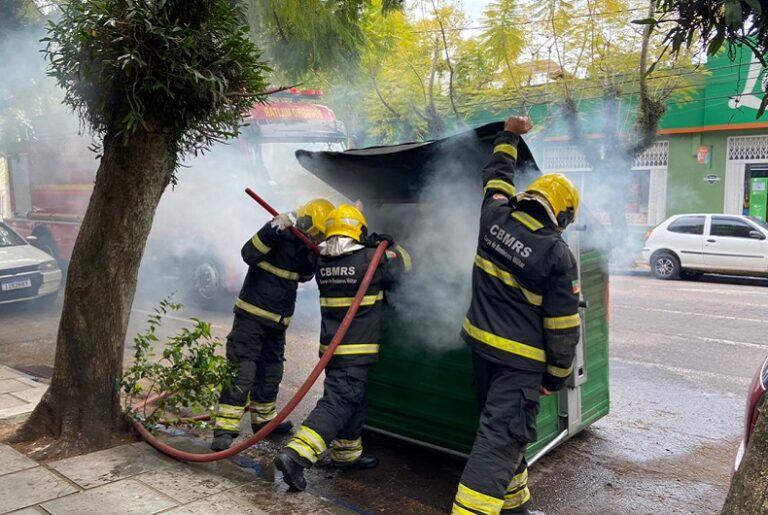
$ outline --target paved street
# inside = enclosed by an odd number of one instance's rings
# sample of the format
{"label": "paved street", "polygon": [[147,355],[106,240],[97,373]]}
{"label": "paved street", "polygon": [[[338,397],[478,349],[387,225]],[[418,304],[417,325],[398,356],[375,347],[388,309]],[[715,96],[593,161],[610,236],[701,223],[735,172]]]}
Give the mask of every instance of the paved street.
{"label": "paved street", "polygon": [[[746,387],[768,349],[764,335],[768,326],[768,281],[707,277],[697,282],[661,282],[642,275],[611,277],[611,354],[612,414],[538,462],[531,470],[531,483],[538,507],[550,515],[629,514],[696,514],[717,513],[723,501],[741,432]],[[310,491],[358,513],[436,514],[448,512],[463,460],[373,435],[366,440],[368,450],[382,457],[381,469],[354,474],[315,469],[309,475]],[[24,307],[0,307],[0,363],[43,377],[52,367],[57,311],[43,313]],[[287,372],[280,397],[285,398],[294,392],[316,360],[317,309],[313,302],[313,291],[304,292],[305,306],[290,329]],[[225,336],[232,316],[228,313],[187,310],[165,324],[168,331],[176,330],[191,313],[214,323],[215,334]],[[266,464],[281,442],[271,440],[255,447],[247,453],[256,463]],[[130,335],[139,330],[151,304],[141,300],[132,320]],[[298,423],[317,397],[317,388],[292,419]],[[267,467],[260,467],[262,478],[273,479]],[[256,505],[264,511],[278,513],[266,505]],[[271,488],[281,493],[283,484],[277,483]]]}

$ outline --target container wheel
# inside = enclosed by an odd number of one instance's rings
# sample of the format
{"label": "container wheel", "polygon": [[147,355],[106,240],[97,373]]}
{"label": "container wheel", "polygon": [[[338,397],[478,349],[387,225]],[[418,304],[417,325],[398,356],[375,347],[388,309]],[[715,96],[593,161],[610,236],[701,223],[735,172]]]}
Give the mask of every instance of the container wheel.
{"label": "container wheel", "polygon": [[661,280],[668,280],[677,279],[680,274],[680,266],[679,261],[674,254],[667,252],[661,252],[654,255],[651,260],[651,266],[654,277]]}

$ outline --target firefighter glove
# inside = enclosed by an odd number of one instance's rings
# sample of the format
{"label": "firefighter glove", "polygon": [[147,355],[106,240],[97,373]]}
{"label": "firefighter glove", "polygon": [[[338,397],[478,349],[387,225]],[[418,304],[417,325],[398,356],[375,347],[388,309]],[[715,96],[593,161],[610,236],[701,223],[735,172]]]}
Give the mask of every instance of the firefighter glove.
{"label": "firefighter glove", "polygon": [[295,224],[296,220],[296,212],[285,212],[287,213],[282,213],[275,217],[272,222],[272,227],[277,227],[279,231],[283,231],[291,227]]}
{"label": "firefighter glove", "polygon": [[367,242],[369,246],[373,247],[377,247],[383,241],[389,242],[387,247],[392,248],[395,244],[393,237],[387,234],[383,233],[373,233],[368,236]]}
{"label": "firefighter glove", "polygon": [[565,385],[567,378],[559,378],[545,372],[543,377],[542,386],[548,390],[554,392],[561,390]]}

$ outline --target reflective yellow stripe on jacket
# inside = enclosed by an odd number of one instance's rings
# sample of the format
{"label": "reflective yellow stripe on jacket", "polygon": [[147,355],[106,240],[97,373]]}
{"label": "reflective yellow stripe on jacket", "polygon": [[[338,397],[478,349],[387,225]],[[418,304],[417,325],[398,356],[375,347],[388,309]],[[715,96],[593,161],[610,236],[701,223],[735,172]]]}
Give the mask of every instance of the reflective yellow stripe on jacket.
{"label": "reflective yellow stripe on jacket", "polygon": [[503,143],[495,146],[492,153],[503,153],[508,155],[515,159],[517,158],[518,154],[517,148],[513,145],[507,143]]}
{"label": "reflective yellow stripe on jacket", "polygon": [[409,272],[412,271],[412,260],[410,254],[401,246],[396,244],[396,250],[400,255],[402,259],[405,272]]}
{"label": "reflective yellow stripe on jacket", "polygon": [[487,182],[482,193],[486,194],[490,190],[499,190],[511,197],[515,195],[516,191],[514,186],[508,182],[500,179],[492,179]]}
{"label": "reflective yellow stripe on jacket", "polygon": [[282,317],[281,315],[265,310],[238,298],[236,301],[235,306],[250,314],[278,323],[285,325],[286,327],[290,324],[291,317]]}
{"label": "reflective yellow stripe on jacket", "polygon": [[[336,349],[333,356],[356,355],[360,355],[377,354],[379,350],[379,344],[341,344]],[[329,346],[321,344],[320,347],[320,352],[325,353]]]}
{"label": "reflective yellow stripe on jacket", "polygon": [[553,365],[547,365],[547,372],[551,375],[558,378],[567,378],[571,374],[573,370],[573,366],[566,368],[557,367]]}
{"label": "reflective yellow stripe on jacket", "polygon": [[543,302],[543,297],[532,292],[522,287],[513,275],[509,272],[499,267],[492,262],[476,254],[475,261],[475,265],[488,274],[493,276],[502,281],[506,285],[520,290],[528,302],[535,306],[541,306]]}
{"label": "reflective yellow stripe on jacket", "polygon": [[530,359],[536,361],[544,363],[546,362],[545,350],[535,347],[490,333],[475,326],[467,319],[464,319],[463,328],[469,336],[490,346],[506,352]]}
{"label": "reflective yellow stripe on jacket", "polygon": [[299,281],[299,275],[298,273],[283,269],[273,265],[265,261],[261,261],[256,264],[257,267],[270,273],[278,277],[289,280],[295,281]]}
{"label": "reflective yellow stripe on jacket", "polygon": [[579,314],[575,314],[573,315],[554,317],[544,317],[543,324],[545,329],[556,330],[568,329],[578,327],[580,326],[581,320]]}
{"label": "reflective yellow stripe on jacket", "polygon": [[[320,307],[333,308],[348,307],[352,305],[355,297],[320,297]],[[382,291],[377,294],[364,296],[360,306],[369,306],[373,305],[378,301],[384,299],[384,293]]]}
{"label": "reflective yellow stripe on jacket", "polygon": [[515,211],[510,215],[520,222],[530,230],[534,232],[538,231],[544,227],[544,225],[532,216],[522,211]]}
{"label": "reflective yellow stripe on jacket", "polygon": [[263,254],[267,254],[271,251],[271,247],[270,247],[263,243],[263,241],[259,238],[258,234],[254,234],[251,241],[253,245],[259,252]]}

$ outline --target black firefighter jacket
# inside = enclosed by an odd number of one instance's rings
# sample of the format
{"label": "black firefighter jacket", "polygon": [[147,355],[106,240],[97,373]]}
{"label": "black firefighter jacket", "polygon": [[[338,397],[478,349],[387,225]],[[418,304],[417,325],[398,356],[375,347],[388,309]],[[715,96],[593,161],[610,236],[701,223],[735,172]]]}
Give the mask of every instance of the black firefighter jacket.
{"label": "black firefighter jacket", "polygon": [[[360,366],[372,364],[378,360],[378,354],[381,329],[381,318],[384,299],[384,292],[394,286],[403,272],[410,271],[411,259],[407,252],[398,245],[391,249],[387,249],[364,297],[360,307],[349,329],[328,365],[330,367]],[[320,302],[322,318],[320,340],[320,356],[324,353],[340,326],[343,319],[352,303],[375,252],[374,248],[366,247],[352,253],[334,257],[321,255],[318,259],[316,278],[320,293]]]}
{"label": "black firefighter jacket", "polygon": [[276,224],[268,222],[244,245],[241,251],[242,258],[250,266],[234,308],[235,312],[265,320],[282,327],[287,327],[294,312],[298,283],[311,280],[314,274],[316,258],[313,252],[302,242],[288,230],[279,230]]}
{"label": "black firefighter jacket", "polygon": [[544,372],[543,386],[551,390],[561,389],[571,372],[575,351],[580,335],[579,298],[580,287],[576,260],[559,231],[541,206],[533,202],[510,202],[515,193],[514,179],[518,137],[508,132],[500,132],[496,139],[493,156],[483,171],[484,195],[481,213],[478,245],[473,268],[471,305],[463,324],[462,336],[479,355],[493,362],[524,371]]}

